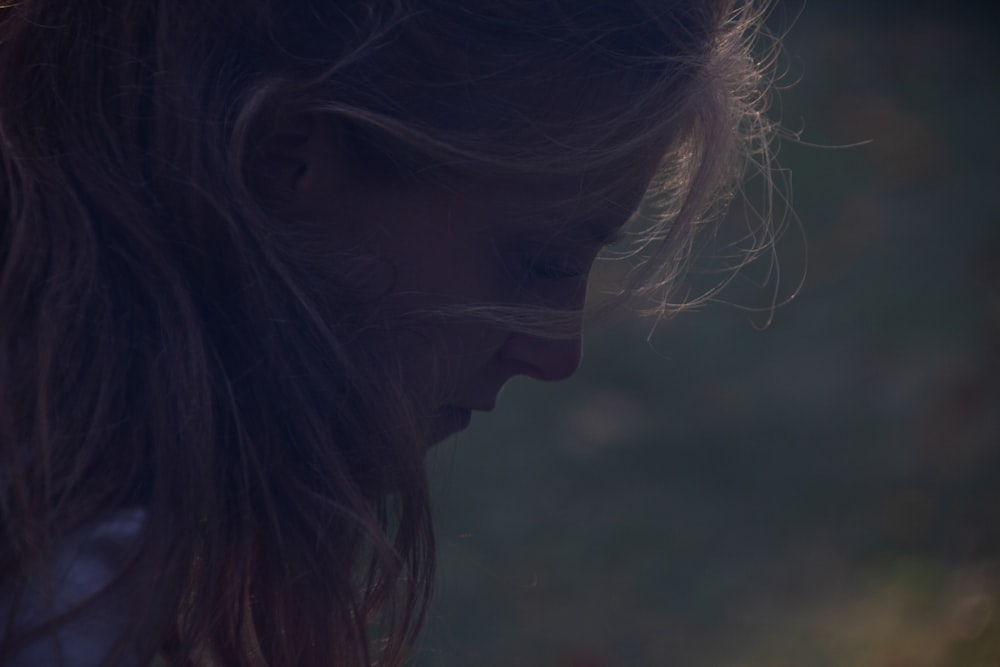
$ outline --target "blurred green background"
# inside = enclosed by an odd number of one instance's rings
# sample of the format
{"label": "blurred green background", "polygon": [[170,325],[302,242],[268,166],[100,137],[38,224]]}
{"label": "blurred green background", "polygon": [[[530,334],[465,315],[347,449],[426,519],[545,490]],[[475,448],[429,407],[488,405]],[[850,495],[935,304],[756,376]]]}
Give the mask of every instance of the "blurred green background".
{"label": "blurred green background", "polygon": [[[650,322],[625,321],[591,333],[579,375],[561,386],[515,381],[506,389],[496,413],[475,418],[473,427],[431,454],[440,554],[439,588],[415,664],[430,667],[660,667],[997,667],[1000,663],[1000,104],[997,3],[813,2],[782,2],[773,19],[780,30],[798,16],[785,41],[788,88],[776,108],[784,125],[810,144],[859,147],[835,149],[783,142],[778,161],[793,174],[794,207],[803,226],[787,233],[780,247],[783,296],[796,288],[807,255],[806,279],[796,298],[760,330],[767,317],[718,303],[662,324],[648,341]],[[767,293],[736,286],[733,299],[748,306],[766,302]]]}

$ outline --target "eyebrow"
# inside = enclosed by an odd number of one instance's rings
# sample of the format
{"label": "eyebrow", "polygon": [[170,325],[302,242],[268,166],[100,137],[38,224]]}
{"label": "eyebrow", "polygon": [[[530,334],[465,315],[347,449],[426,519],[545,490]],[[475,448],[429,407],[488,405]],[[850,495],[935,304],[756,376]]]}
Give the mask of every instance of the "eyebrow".
{"label": "eyebrow", "polygon": [[607,220],[591,220],[568,225],[558,232],[557,236],[585,243],[598,245],[604,247],[613,244],[625,238],[625,229],[632,217],[625,220],[618,219],[611,222]]}
{"label": "eyebrow", "polygon": [[574,236],[581,240],[598,244],[602,247],[610,245],[622,240],[625,236],[625,230],[639,213],[638,207],[627,211],[622,207],[615,210],[603,211],[594,211],[598,215],[588,216],[572,225],[573,229],[565,230],[570,236]]}
{"label": "eyebrow", "polygon": [[624,239],[627,222],[620,225],[613,226],[601,225],[600,226],[594,225],[588,228],[588,233],[589,238],[602,246],[608,246]]}
{"label": "eyebrow", "polygon": [[552,240],[561,239],[606,247],[622,240],[626,235],[625,229],[635,216],[634,212],[629,217],[605,216],[573,221],[572,216],[543,214],[534,219],[557,225],[556,229],[531,227],[529,233],[539,237],[546,237]]}

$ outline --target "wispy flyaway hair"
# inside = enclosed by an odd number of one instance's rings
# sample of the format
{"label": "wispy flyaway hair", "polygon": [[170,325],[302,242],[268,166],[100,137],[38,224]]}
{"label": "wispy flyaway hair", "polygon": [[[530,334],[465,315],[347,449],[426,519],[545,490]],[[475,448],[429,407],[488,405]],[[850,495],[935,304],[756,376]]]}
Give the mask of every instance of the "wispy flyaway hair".
{"label": "wispy flyaway hair", "polygon": [[[657,193],[666,204],[643,234],[643,260],[625,290],[655,294],[664,305],[692,244],[692,235],[748,163],[767,163],[766,66],[752,50],[764,9],[748,0],[88,0],[0,0],[0,576],[13,604],[0,645],[0,661],[109,596],[123,595],[134,610],[106,664],[137,654],[144,665],[157,655],[178,666],[208,655],[213,665],[386,666],[402,664],[421,623],[433,578],[433,550],[417,398],[406,393],[395,364],[374,352],[370,341],[389,335],[358,278],[367,268],[318,254],[314,230],[280,215],[254,175],[259,152],[280,118],[321,114],[339,123],[358,169],[405,179],[435,177],[440,170],[502,178],[603,174],[579,199],[599,202],[638,149],[658,145],[664,154]],[[96,520],[126,506],[145,508],[144,527],[115,583],[73,609],[59,609],[42,625],[26,627],[15,603],[43,587],[45,555]]]}

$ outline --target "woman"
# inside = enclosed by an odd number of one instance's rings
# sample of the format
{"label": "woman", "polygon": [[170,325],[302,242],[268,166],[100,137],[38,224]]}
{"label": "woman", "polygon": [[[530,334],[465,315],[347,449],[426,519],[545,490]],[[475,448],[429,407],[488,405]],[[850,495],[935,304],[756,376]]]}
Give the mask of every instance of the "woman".
{"label": "woman", "polygon": [[766,149],[768,126],[761,109],[765,82],[749,51],[761,8],[738,0],[220,0],[198,3],[157,0],[16,0],[0,5],[0,446],[1,455],[3,664],[400,665],[420,625],[433,576],[433,549],[423,459],[427,447],[468,425],[471,411],[491,409],[502,384],[516,374],[554,382],[572,375],[580,357],[580,322],[590,265],[651,192],[658,204],[635,233],[638,250],[621,294],[655,296],[664,305],[705,213],[725,198],[745,161]]}

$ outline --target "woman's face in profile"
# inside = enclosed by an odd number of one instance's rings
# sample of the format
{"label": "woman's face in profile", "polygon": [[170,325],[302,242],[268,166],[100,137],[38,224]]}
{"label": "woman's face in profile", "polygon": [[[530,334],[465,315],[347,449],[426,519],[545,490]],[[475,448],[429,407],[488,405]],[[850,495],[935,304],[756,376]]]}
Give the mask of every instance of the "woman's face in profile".
{"label": "woman's face in profile", "polygon": [[[473,411],[491,411],[505,382],[519,375],[549,382],[570,378],[580,362],[582,345],[579,316],[571,332],[563,324],[548,337],[541,330],[529,334],[497,321],[461,316],[461,306],[538,306],[576,312],[583,308],[588,278],[597,254],[633,215],[655,171],[659,156],[636,155],[634,173],[616,181],[622,183],[598,203],[584,206],[580,194],[605,185],[599,175],[575,176],[543,182],[460,176],[389,182],[358,178],[336,158],[336,150],[316,150],[295,184],[300,203],[311,219],[330,225],[337,250],[366,253],[387,269],[388,296],[378,304],[390,324],[391,357],[399,360],[403,381],[417,393],[429,412],[429,445],[467,427]],[[326,136],[312,146],[330,143]],[[450,307],[449,315],[434,311]]]}

